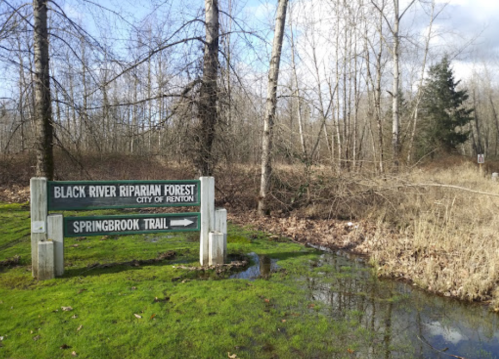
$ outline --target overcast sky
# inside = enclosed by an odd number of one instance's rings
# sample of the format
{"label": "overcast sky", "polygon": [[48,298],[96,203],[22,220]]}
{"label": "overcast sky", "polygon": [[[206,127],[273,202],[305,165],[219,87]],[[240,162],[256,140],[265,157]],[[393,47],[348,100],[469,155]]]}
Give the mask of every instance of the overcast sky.
{"label": "overcast sky", "polygon": [[[462,47],[462,51],[452,63],[459,77],[466,78],[475,69],[483,67],[484,62],[491,69],[499,67],[497,56],[499,52],[499,0],[451,0],[437,22],[440,30],[449,33],[445,41],[451,42],[453,47]],[[445,4],[447,1],[438,1]]]}

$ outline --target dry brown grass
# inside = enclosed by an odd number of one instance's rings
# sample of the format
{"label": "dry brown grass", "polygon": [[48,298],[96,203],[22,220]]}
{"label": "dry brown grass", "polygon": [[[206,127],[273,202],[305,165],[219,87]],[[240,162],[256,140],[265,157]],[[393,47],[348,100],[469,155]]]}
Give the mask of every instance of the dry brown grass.
{"label": "dry brown grass", "polygon": [[380,274],[410,279],[425,289],[468,300],[491,300],[494,307],[499,307],[499,297],[496,291],[499,281],[499,222],[495,219],[499,211],[499,184],[480,174],[476,166],[470,163],[464,163],[447,169],[417,170],[392,179],[392,185],[399,188],[400,193],[394,206],[398,209],[396,222],[398,226],[395,235],[386,237],[388,227],[393,230],[393,213],[380,213],[380,228],[386,229],[374,235],[372,251],[372,258],[376,261]]}

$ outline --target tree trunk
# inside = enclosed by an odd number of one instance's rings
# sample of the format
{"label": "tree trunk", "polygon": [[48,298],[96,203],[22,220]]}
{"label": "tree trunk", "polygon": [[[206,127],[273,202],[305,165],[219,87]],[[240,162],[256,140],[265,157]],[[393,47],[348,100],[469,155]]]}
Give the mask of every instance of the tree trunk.
{"label": "tree trunk", "polygon": [[197,140],[199,144],[197,165],[200,176],[211,176],[213,173],[213,164],[212,147],[215,135],[215,128],[217,121],[217,102],[218,98],[217,91],[218,63],[219,35],[219,13],[218,0],[205,0],[206,41],[205,45],[204,54],[203,82],[200,89],[199,112],[201,127]]}
{"label": "tree trunk", "polygon": [[284,31],[286,12],[288,0],[279,0],[276,18],[273,44],[268,79],[267,96],[264,123],[264,129],[262,143],[261,181],[258,210],[259,215],[265,215],[269,214],[268,205],[268,197],[270,190],[270,183],[272,171],[271,157],[272,147],[273,131],[276,108],[277,100],[277,88],[280,62]]}
{"label": "tree trunk", "polygon": [[426,69],[426,65],[429,49],[429,44],[431,39],[433,23],[436,16],[434,16],[435,6],[435,0],[433,0],[431,5],[431,9],[430,22],[428,28],[428,34],[425,41],[425,49],[423,59],[421,74],[418,87],[413,115],[413,121],[411,135],[409,143],[409,147],[407,153],[407,163],[411,163],[411,157],[417,128],[419,113],[419,105],[423,93],[423,89],[424,79]]}
{"label": "tree trunk", "polygon": [[399,63],[399,25],[400,21],[399,10],[399,0],[394,0],[394,24],[392,33],[394,40],[393,49],[392,51],[394,67],[393,73],[392,104],[392,112],[393,117],[392,122],[392,140],[393,160],[393,164],[396,170],[399,164],[399,153],[400,151],[399,140],[399,85],[400,81],[399,76],[400,76]]}
{"label": "tree trunk", "polygon": [[303,159],[308,163],[310,159],[308,159],[306,145],[305,143],[304,132],[302,114],[302,102],[300,94],[300,90],[297,73],[295,59],[295,47],[293,33],[293,28],[291,20],[290,16],[290,29],[291,55],[291,60],[293,75],[293,80],[296,87],[293,92],[297,102],[297,115],[299,130],[300,141]]}
{"label": "tree trunk", "polygon": [[35,101],[36,145],[36,177],[45,177],[49,180],[53,180],[54,170],[53,147],[53,126],[51,106],[50,81],[49,70],[49,49],[47,19],[47,5],[45,0],[33,0],[34,30],[34,56],[35,68],[34,81]]}
{"label": "tree trunk", "polygon": [[[477,140],[475,146],[475,153],[476,155],[485,153],[484,152],[484,148],[482,145],[482,138],[480,128],[479,117],[476,111],[475,110],[474,122],[475,126],[475,130],[477,138]],[[473,91],[473,108],[476,109],[477,107],[476,96],[476,92],[474,88]]]}
{"label": "tree trunk", "polygon": [[[499,136],[499,119],[493,102],[491,93],[490,95],[489,93],[489,99],[492,110],[493,115],[494,119],[494,122],[496,130],[495,138],[497,139]],[[495,148],[494,155],[497,156],[497,141],[495,141]]]}
{"label": "tree trunk", "polygon": [[24,99],[25,84],[24,71],[24,67],[23,56],[21,52],[21,42],[19,38],[18,42],[19,72],[19,107],[20,119],[21,141],[21,152],[25,152],[25,137],[24,128],[25,124],[24,105],[25,100]]}

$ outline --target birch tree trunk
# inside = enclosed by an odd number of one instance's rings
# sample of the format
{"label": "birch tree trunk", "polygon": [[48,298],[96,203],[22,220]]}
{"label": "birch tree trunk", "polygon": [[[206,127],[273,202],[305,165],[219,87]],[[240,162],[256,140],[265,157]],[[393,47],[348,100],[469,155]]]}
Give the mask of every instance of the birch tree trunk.
{"label": "birch tree trunk", "polygon": [[[393,61],[393,67],[392,98],[392,140],[393,162],[395,168],[397,168],[399,163],[400,146],[399,139],[399,108],[400,98],[399,94],[400,84],[400,70],[399,68],[400,56],[399,52],[400,44],[399,28],[400,22],[408,9],[414,4],[416,0],[412,0],[402,12],[400,15],[400,9],[399,0],[393,0],[393,9],[394,13],[393,24],[390,23],[384,13],[384,0],[382,7],[378,6],[373,0],[371,2],[381,14],[382,18],[384,18],[393,38],[393,43],[390,50],[391,50]],[[384,37],[382,41],[387,41]]]}
{"label": "birch tree trunk", "polygon": [[36,137],[35,141],[36,145],[36,177],[45,177],[49,180],[53,180],[54,170],[53,147],[53,126],[51,104],[49,64],[49,49],[47,19],[47,4],[46,0],[33,0],[33,6],[34,28],[34,63],[35,67],[34,80]]}
{"label": "birch tree trunk", "polygon": [[[476,155],[481,154],[483,154],[485,149],[482,144],[482,137],[480,129],[480,118],[475,110],[474,117],[475,131],[477,139],[474,147],[475,149],[475,153]],[[477,90],[473,89],[473,108],[475,109],[477,108],[476,91]]]}
{"label": "birch tree trunk", "polygon": [[299,130],[300,141],[302,153],[304,159],[307,163],[312,159],[308,159],[306,146],[305,142],[303,125],[302,112],[302,103],[296,67],[295,58],[295,46],[294,41],[292,21],[291,22],[292,17],[290,17],[289,25],[291,49],[291,61],[293,76],[293,80],[296,87],[293,93],[296,99],[297,103],[297,115]]}
{"label": "birch tree trunk", "polygon": [[280,62],[284,31],[286,12],[288,0],[279,0],[275,24],[275,29],[268,77],[267,96],[264,123],[264,129],[262,143],[261,181],[258,205],[258,211],[259,215],[268,215],[269,211],[267,207],[268,203],[268,197],[270,190],[270,183],[272,171],[271,155],[272,149],[273,131],[276,108],[277,100],[277,88]]}
{"label": "birch tree trunk", "polygon": [[399,141],[399,85],[400,81],[399,76],[400,76],[399,63],[399,26],[400,22],[399,9],[399,0],[394,0],[394,22],[392,34],[393,34],[394,41],[392,53],[393,57],[393,72],[392,105],[392,113],[393,117],[392,122],[392,142],[393,160],[393,164],[397,169],[399,162],[399,154],[400,150]]}
{"label": "birch tree trunk", "polygon": [[419,106],[423,92],[424,77],[425,75],[427,59],[429,50],[429,46],[432,35],[432,31],[433,23],[436,17],[443,9],[435,16],[435,0],[433,0],[431,4],[431,9],[430,22],[428,26],[428,34],[425,40],[425,47],[422,65],[421,74],[419,81],[418,88],[416,96],[415,107],[413,113],[413,121],[410,140],[407,155],[407,163],[411,163],[412,157],[411,159],[413,147],[418,122],[419,112]]}
{"label": "birch tree trunk", "polygon": [[217,96],[218,57],[219,41],[219,13],[218,0],[205,0],[206,41],[204,51],[204,57],[203,80],[200,90],[199,115],[201,123],[201,127],[198,139],[199,151],[197,165],[200,176],[211,176],[213,172],[212,146],[215,135],[215,128],[217,121]]}
{"label": "birch tree trunk", "polygon": [[18,54],[19,66],[19,111],[20,115],[21,145],[21,152],[25,152],[25,141],[24,128],[25,124],[24,105],[24,91],[26,84],[24,76],[24,64],[23,57],[21,53],[21,42],[19,38],[18,43],[18,50],[19,56]]}

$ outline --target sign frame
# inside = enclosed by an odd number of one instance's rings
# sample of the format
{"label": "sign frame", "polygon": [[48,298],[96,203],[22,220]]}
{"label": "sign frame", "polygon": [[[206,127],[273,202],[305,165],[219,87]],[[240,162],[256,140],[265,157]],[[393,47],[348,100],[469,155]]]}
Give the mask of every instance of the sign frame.
{"label": "sign frame", "polygon": [[[64,217],[63,222],[64,220],[64,237],[81,237],[94,236],[117,235],[131,235],[155,233],[182,232],[191,232],[200,231],[201,221],[201,217],[199,212],[188,212],[186,213],[166,213],[158,214],[116,215],[88,216],[84,216]],[[107,231],[83,233],[70,233],[69,230],[70,222],[75,221],[115,220],[124,219],[122,220],[135,219],[158,218],[174,218],[176,217],[180,218],[191,217],[197,217],[196,228],[180,228],[176,227],[171,229],[155,229],[131,231]]]}
{"label": "sign frame", "polygon": [[[72,211],[87,210],[110,209],[138,208],[155,207],[173,207],[196,206],[201,206],[201,180],[115,180],[113,181],[47,181],[47,211]],[[143,185],[147,184],[170,185],[177,185],[188,184],[196,186],[196,202],[190,203],[157,203],[153,202],[149,203],[143,203],[100,205],[90,205],[84,206],[80,205],[74,206],[62,206],[54,205],[54,186],[59,185],[86,186],[118,186],[122,184],[127,185]]]}

